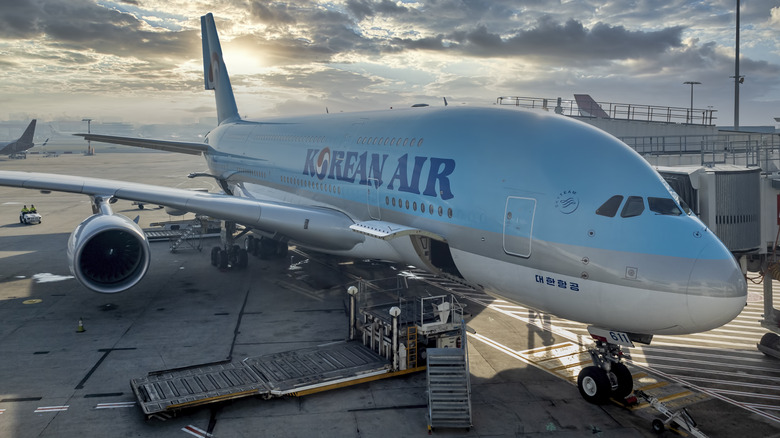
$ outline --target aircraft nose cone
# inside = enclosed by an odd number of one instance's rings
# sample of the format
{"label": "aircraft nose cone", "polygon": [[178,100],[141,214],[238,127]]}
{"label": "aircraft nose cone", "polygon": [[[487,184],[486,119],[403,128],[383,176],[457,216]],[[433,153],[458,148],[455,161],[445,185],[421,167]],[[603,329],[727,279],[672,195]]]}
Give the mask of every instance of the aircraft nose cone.
{"label": "aircraft nose cone", "polygon": [[710,330],[721,326],[731,321],[741,312],[746,304],[747,294],[747,284],[739,266],[733,257],[719,241],[715,240],[709,244],[702,250],[693,267],[690,274],[687,291],[688,311],[693,323],[691,332],[698,332]]}

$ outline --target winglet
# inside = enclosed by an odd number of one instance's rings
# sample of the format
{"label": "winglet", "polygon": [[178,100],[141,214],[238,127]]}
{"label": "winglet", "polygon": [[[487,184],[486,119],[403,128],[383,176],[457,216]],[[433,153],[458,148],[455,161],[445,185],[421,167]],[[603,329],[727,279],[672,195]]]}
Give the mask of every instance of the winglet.
{"label": "winglet", "polygon": [[227,121],[231,122],[240,120],[228,73],[222,57],[222,53],[213,15],[209,13],[201,17],[203,60],[205,89],[215,91],[218,120],[219,125]]}

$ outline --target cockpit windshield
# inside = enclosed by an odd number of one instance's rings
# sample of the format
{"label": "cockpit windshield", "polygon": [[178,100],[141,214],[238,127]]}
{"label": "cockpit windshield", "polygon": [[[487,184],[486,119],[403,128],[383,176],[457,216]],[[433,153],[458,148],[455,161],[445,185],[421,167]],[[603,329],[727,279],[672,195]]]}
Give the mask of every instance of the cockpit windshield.
{"label": "cockpit windshield", "polygon": [[669,198],[661,198],[649,197],[648,200],[649,209],[657,214],[678,216],[682,214],[682,212],[673,199]]}
{"label": "cockpit windshield", "polygon": [[[638,216],[642,214],[645,208],[644,198],[637,196],[629,196],[623,206],[622,211],[620,208],[623,203],[624,196],[620,195],[613,195],[596,210],[597,215],[609,217],[615,217],[618,211],[620,210],[620,216],[625,218]],[[679,216],[685,214],[689,215],[692,213],[689,207],[680,199],[680,205],[672,198],[647,197],[647,208],[656,214],[670,216]]]}
{"label": "cockpit windshield", "polygon": [[609,217],[614,217],[616,214],[623,200],[623,196],[619,195],[615,195],[610,198],[596,210],[596,214]]}
{"label": "cockpit windshield", "polygon": [[633,217],[641,215],[645,208],[643,198],[638,196],[629,196],[621,212],[621,217],[627,218],[628,217]]}

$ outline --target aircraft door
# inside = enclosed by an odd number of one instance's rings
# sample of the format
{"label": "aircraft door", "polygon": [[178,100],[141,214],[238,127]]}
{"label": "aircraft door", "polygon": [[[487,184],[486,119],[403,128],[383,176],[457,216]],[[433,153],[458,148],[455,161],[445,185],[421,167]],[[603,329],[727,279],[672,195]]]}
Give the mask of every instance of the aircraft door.
{"label": "aircraft door", "polygon": [[508,197],[506,203],[504,216],[503,237],[503,246],[506,253],[511,255],[528,258],[531,254],[532,244],[532,234],[536,203],[536,199],[521,197]]}
{"label": "aircraft door", "polygon": [[375,187],[376,183],[376,180],[371,180],[370,184],[367,188],[367,204],[369,215],[372,219],[377,220],[381,220],[380,199],[379,190]]}

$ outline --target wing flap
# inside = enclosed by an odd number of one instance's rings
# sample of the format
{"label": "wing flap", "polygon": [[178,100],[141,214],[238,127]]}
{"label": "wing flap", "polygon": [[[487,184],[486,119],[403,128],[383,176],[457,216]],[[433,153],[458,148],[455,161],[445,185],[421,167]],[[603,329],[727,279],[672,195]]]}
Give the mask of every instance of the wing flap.
{"label": "wing flap", "polygon": [[208,145],[204,143],[169,141],[129,137],[89,134],[75,134],[73,135],[82,136],[86,140],[114,144],[145,148],[194,155],[200,155],[208,150]]}
{"label": "wing flap", "polygon": [[383,240],[391,240],[399,237],[413,235],[425,236],[436,240],[447,241],[443,237],[428,231],[385,221],[373,220],[375,221],[366,221],[355,223],[349,228],[358,233]]}

